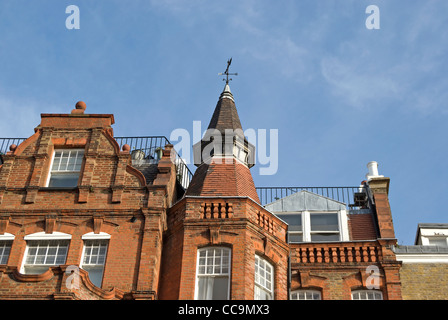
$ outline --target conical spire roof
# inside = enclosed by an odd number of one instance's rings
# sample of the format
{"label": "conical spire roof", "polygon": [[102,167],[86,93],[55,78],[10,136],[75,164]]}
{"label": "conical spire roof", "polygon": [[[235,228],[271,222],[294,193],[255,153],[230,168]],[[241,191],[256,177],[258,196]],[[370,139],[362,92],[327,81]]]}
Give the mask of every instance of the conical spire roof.
{"label": "conical spire roof", "polygon": [[[251,173],[248,165],[235,157],[225,158],[217,156],[210,159],[206,162],[202,161],[199,165],[189,185],[186,196],[246,196],[259,203],[259,198],[257,194]],[[244,136],[243,131],[236,107],[235,102],[227,82],[219,98],[209,125],[208,129],[217,129],[224,136],[227,130],[233,130],[236,134],[240,136],[241,140],[247,146],[248,142]],[[205,145],[209,144],[211,141],[200,141],[201,147],[199,150],[203,150]]]}
{"label": "conical spire roof", "polygon": [[231,93],[229,85],[226,83],[223,91],[221,94],[208,127],[208,129],[216,129],[223,133],[225,129],[242,129],[241,123],[237,111],[232,93]]}

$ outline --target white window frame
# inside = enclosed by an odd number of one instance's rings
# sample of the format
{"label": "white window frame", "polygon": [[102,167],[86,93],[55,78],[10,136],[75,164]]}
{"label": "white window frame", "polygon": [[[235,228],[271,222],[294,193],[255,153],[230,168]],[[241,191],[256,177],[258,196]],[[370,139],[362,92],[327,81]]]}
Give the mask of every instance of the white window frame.
{"label": "white window frame", "polygon": [[[295,211],[275,212],[276,215],[286,215],[301,214],[302,232],[294,231],[292,232],[288,231],[288,233],[295,234],[302,234],[302,242],[331,242],[350,241],[348,225],[347,210],[342,210],[316,211]],[[339,231],[311,231],[311,214],[337,214],[338,224]],[[339,240],[319,241],[312,241],[310,236],[314,233],[320,233],[339,234]]]}
{"label": "white window frame", "polygon": [[[341,217],[340,216],[339,211],[310,211],[308,216],[309,218],[309,225],[307,226],[309,239],[310,242],[328,242],[324,240],[316,241],[317,240],[312,241],[312,235],[315,234],[321,234],[338,235],[338,239],[336,240],[327,240],[330,241],[341,241],[342,235]],[[338,225],[338,231],[313,230],[312,231],[311,216],[316,214],[321,215],[336,215],[336,217]]]}
{"label": "white window frame", "polygon": [[34,268],[37,270],[42,269],[48,269],[49,267],[61,265],[59,264],[27,264],[26,261],[28,257],[29,253],[30,241],[53,241],[51,240],[60,241],[68,241],[68,243],[64,261],[64,265],[66,262],[68,251],[70,246],[70,242],[72,235],[60,232],[54,232],[50,234],[43,232],[38,232],[36,233],[24,236],[24,239],[27,243],[20,270],[21,274],[39,274],[32,272],[26,272],[26,268],[32,269]]}
{"label": "white window frame", "polygon": [[[261,300],[260,292],[264,292],[266,294],[270,295],[270,300],[274,300],[274,276],[275,270],[273,265],[268,261],[264,258],[258,255],[255,255],[255,263],[254,286],[254,300]],[[270,275],[266,277],[266,265],[271,269]],[[270,286],[267,285],[267,282],[269,282]],[[259,271],[263,269],[263,273]]]}
{"label": "white window frame", "polygon": [[370,289],[372,290],[366,289],[362,289],[360,290],[353,290],[351,294],[352,301],[353,300],[383,300],[383,295],[381,291],[380,290],[376,290]]}
{"label": "white window frame", "polygon": [[[427,245],[432,246],[438,246],[447,247],[448,245],[448,237],[444,235],[439,235],[437,236],[428,236],[424,237],[426,238]],[[443,243],[440,244],[434,243],[430,243],[435,240],[436,240]]]}
{"label": "white window frame", "polygon": [[[288,230],[288,241],[294,243],[300,243],[305,242],[304,239],[304,235],[303,216],[303,212],[279,212],[275,214],[277,215],[279,214],[284,216],[278,217],[283,221],[285,215],[292,215],[290,216],[296,215],[300,215],[300,218],[302,230],[300,231],[295,231],[297,230],[291,231],[289,227]],[[292,235],[300,236],[302,240],[300,241],[292,241],[291,238]]]}
{"label": "white window frame", "polygon": [[[105,264],[106,264],[107,256],[109,248],[109,242],[111,235],[103,232],[97,233],[90,232],[85,234],[82,236],[83,244],[83,249],[80,263],[80,267],[88,272],[93,271],[101,271],[101,280],[94,279],[90,278],[90,279],[97,287],[101,287],[103,281]],[[87,244],[92,241],[96,241],[97,240],[106,242],[106,251],[104,255],[104,260],[102,264],[84,264],[85,257],[86,253]]]}
{"label": "white window frame", "polygon": [[[199,299],[200,292],[199,283],[201,278],[227,278],[227,287],[226,300],[230,299],[231,272],[232,264],[232,250],[227,247],[220,247],[211,246],[207,247],[204,247],[197,250],[196,271],[195,296],[194,294],[195,301]],[[207,265],[208,251],[211,250],[218,250],[216,249],[222,250],[220,257],[221,264],[219,265],[220,271],[215,273],[215,267],[219,266],[214,264],[214,260],[212,265]],[[223,266],[225,267],[222,262],[224,256],[223,254],[225,251],[228,258],[227,272],[223,271]],[[212,266],[213,272],[208,272],[207,268]],[[206,256],[201,258],[201,252],[206,252]],[[204,259],[205,257],[205,264],[201,264],[200,261]],[[205,272],[201,272],[201,267],[204,267]]]}
{"label": "white window frame", "polygon": [[321,292],[319,290],[305,289],[298,289],[300,290],[295,290],[290,293],[290,300],[321,300],[322,298]]}
{"label": "white window frame", "polygon": [[[2,235],[0,235],[0,265],[3,259],[4,260],[5,260],[3,264],[7,264],[8,262],[12,246],[12,242],[14,241],[15,237],[15,236],[9,233],[5,233]],[[5,253],[7,247],[9,247],[9,251],[7,255]],[[7,246],[7,244],[10,244],[10,246]],[[6,260],[5,258],[6,255]]]}
{"label": "white window frame", "polygon": [[[53,175],[63,175],[78,174],[78,181],[81,174],[82,167],[82,163],[84,158],[85,150],[83,149],[60,148],[54,150],[50,164],[49,172],[46,183],[45,187],[49,187],[50,182]],[[66,152],[70,152],[70,156],[72,151],[73,152],[82,152],[83,154],[81,158],[81,166],[79,170],[67,170],[67,168],[64,170],[59,170],[61,168],[57,170],[53,170],[53,166],[56,154],[56,152],[60,152],[58,151]],[[72,186],[74,187],[78,186],[76,185],[77,186]]]}

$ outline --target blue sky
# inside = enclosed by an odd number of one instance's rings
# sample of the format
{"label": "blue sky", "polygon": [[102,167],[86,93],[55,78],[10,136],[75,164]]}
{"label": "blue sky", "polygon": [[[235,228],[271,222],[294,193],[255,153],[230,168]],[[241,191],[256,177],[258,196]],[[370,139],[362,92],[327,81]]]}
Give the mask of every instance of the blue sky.
{"label": "blue sky", "polygon": [[[116,122],[114,130],[116,136],[160,135],[169,136],[176,127],[193,131],[193,121],[201,121],[205,130],[224,84],[218,73],[225,70],[227,58],[233,57],[231,71],[239,73],[230,84],[244,129],[279,129],[279,169],[275,175],[261,176],[256,165],[252,170],[256,186],[357,186],[365,177],[368,161],[378,161],[380,174],[391,178],[390,199],[396,234],[400,244],[413,244],[418,223],[448,223],[448,216],[444,206],[447,190],[448,72],[448,1],[391,0],[249,1],[174,0],[160,1],[71,0],[43,0],[37,1],[1,0],[0,8],[0,137],[29,137],[40,121],[40,113],[69,113],[78,100],[86,101],[88,113],[114,113]],[[65,8],[76,4],[80,10],[80,30],[67,30]],[[365,27],[368,5],[376,5],[380,10],[380,30],[370,30]]]}

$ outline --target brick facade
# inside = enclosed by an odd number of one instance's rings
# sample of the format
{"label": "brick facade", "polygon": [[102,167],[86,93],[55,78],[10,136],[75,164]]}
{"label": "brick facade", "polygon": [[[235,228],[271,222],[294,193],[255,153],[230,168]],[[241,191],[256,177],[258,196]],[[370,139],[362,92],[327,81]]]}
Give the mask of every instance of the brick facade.
{"label": "brick facade", "polygon": [[[235,159],[229,162],[200,164],[185,195],[180,194],[176,176],[176,168],[171,159],[172,145],[167,144],[152,176],[133,165],[129,146],[125,145],[121,150],[113,135],[114,116],[106,114],[87,114],[85,104],[80,102],[70,114],[42,114],[42,120],[32,136],[18,146],[11,146],[0,167],[0,237],[11,234],[14,238],[7,264],[0,266],[0,299],[194,299],[197,286],[198,251],[202,248],[224,247],[231,249],[229,299],[254,300],[256,255],[273,265],[273,298],[279,300],[287,300],[291,291],[307,289],[319,290],[323,299],[351,299],[352,290],[369,288],[372,275],[369,270],[378,270],[375,278],[384,299],[402,299],[399,263],[390,248],[396,243],[388,197],[389,178],[379,178],[369,181],[375,205],[374,215],[348,215],[350,241],[331,243],[288,243],[288,225],[269,210],[261,206],[250,171],[251,164]],[[27,243],[26,237],[37,233],[49,235],[62,233],[71,237],[65,264],[52,266],[42,274],[24,274],[23,267]],[[47,187],[54,151],[60,149],[83,149],[84,154],[80,177],[77,186],[72,188],[55,188]],[[83,237],[87,234],[110,236],[101,287],[94,285],[86,271],[80,268],[84,242]],[[218,102],[209,127],[217,129],[242,129],[230,91],[224,91]],[[79,272],[74,278],[73,267]],[[407,282],[406,269],[402,275]]]}
{"label": "brick facade", "polygon": [[231,271],[232,269],[230,299],[251,300],[254,296],[254,276],[255,254],[260,255],[268,259],[274,266],[274,296],[278,299],[287,299],[287,268],[289,251],[286,242],[286,224],[249,198],[214,198],[186,197],[170,209],[168,213],[168,230],[163,251],[163,274],[161,282],[160,299],[194,299],[195,277],[198,248],[209,246],[222,246],[231,248],[232,256]]}
{"label": "brick facade", "polygon": [[[70,114],[43,114],[41,123],[36,129],[35,134],[3,156],[4,162],[0,170],[0,215],[3,222],[0,234],[8,233],[15,236],[7,265],[3,267],[0,279],[0,298],[32,297],[50,299],[66,294],[64,278],[68,276],[64,272],[68,266],[79,266],[83,247],[82,235],[92,232],[96,234],[103,232],[110,235],[106,264],[101,288],[94,287],[83,269],[80,273],[80,291],[70,292],[69,297],[80,299],[87,296],[97,299],[148,298],[156,298],[159,275],[162,235],[166,225],[166,209],[175,198],[175,171],[169,157],[171,145],[166,147],[164,158],[159,163],[159,174],[151,185],[146,184],[143,174],[131,166],[129,149],[120,150],[114,138],[111,126],[114,122],[113,115],[85,114],[81,108],[77,108]],[[25,236],[38,232],[63,232],[72,236],[65,265],[51,268],[41,276],[20,274],[26,246]],[[59,149],[82,148],[85,152],[81,177],[76,188],[60,189],[46,187],[53,151]]]}
{"label": "brick facade", "polygon": [[400,276],[402,287],[403,300],[446,300],[448,296],[448,277],[446,276],[448,273],[448,263],[403,263],[400,272]]}

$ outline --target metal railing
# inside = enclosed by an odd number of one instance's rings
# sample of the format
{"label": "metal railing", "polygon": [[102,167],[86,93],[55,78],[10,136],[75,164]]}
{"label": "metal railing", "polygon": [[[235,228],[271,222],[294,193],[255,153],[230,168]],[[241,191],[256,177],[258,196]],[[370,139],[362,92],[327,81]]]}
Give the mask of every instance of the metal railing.
{"label": "metal railing", "polygon": [[263,206],[298,192],[305,190],[345,204],[346,204],[347,208],[355,210],[360,209],[366,206],[368,202],[368,198],[367,197],[368,193],[365,187],[360,186],[356,187],[258,187],[256,188],[260,201]]}
{"label": "metal railing", "polygon": [[21,143],[25,140],[27,139],[25,138],[0,138],[0,155],[3,154],[5,154],[10,151],[10,146],[14,144],[18,146]]}
{"label": "metal railing", "polygon": [[[120,150],[124,144],[128,144],[131,149],[131,155],[133,152],[138,159],[159,160],[161,156],[161,151],[166,145],[171,143],[165,136],[142,136],[140,137],[115,137],[115,140],[119,143]],[[176,150],[172,149],[175,153],[175,159],[173,159],[175,163],[177,179],[183,188],[186,189],[191,181],[193,175],[183,159],[179,155]]]}
{"label": "metal railing", "polygon": [[[131,152],[139,152],[143,159],[158,161],[161,156],[161,151],[166,145],[171,143],[165,136],[144,136],[142,137],[115,137],[115,140],[119,143],[120,151],[124,144],[128,144],[131,148]],[[183,159],[178,154],[174,149],[175,155],[175,160],[177,179],[183,188],[186,189],[190,182],[193,175]],[[27,138],[0,138],[0,155],[5,154],[9,151],[9,147],[13,144],[19,145]],[[2,160],[0,159],[0,165]]]}

